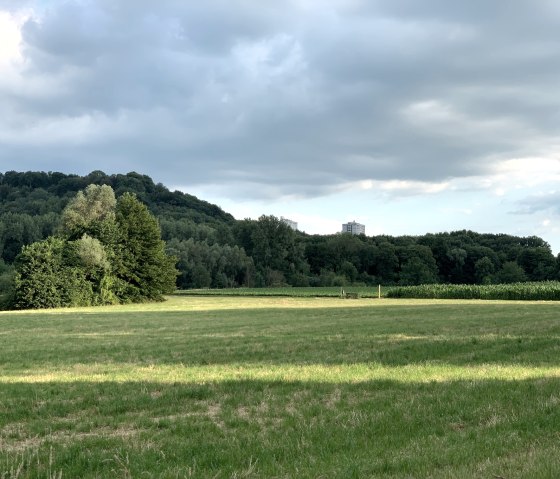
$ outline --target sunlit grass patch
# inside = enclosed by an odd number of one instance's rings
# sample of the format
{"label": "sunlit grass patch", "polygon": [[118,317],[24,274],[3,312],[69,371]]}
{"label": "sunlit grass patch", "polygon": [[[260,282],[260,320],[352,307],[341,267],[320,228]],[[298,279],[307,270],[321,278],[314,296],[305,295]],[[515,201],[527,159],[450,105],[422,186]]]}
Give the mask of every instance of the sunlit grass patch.
{"label": "sunlit grass patch", "polygon": [[412,364],[397,366],[369,363],[327,365],[323,364],[252,364],[248,363],[205,366],[159,365],[140,366],[129,363],[110,363],[106,364],[76,364],[69,368],[52,367],[48,369],[38,368],[5,374],[0,377],[0,383],[57,383],[90,382],[101,383],[147,382],[166,384],[199,384],[254,380],[259,381],[298,382],[298,381],[335,384],[377,381],[389,381],[411,383],[489,380],[512,381],[543,378],[560,378],[560,366],[550,367],[538,367],[519,365],[481,364],[477,365],[429,364]]}

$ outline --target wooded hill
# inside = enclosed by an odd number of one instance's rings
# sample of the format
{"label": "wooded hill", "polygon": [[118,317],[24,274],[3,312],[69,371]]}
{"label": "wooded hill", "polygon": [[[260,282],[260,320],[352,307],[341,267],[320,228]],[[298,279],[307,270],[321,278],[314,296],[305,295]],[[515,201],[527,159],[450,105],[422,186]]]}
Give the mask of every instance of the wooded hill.
{"label": "wooded hill", "polygon": [[176,256],[179,273],[177,284],[178,288],[256,286],[338,286],[357,284],[487,283],[559,279],[558,259],[554,257],[548,244],[538,236],[525,238],[501,234],[480,234],[469,231],[430,234],[422,236],[352,236],[348,234],[310,235],[294,231],[274,216],[263,216],[257,220],[237,220],[217,206],[178,191],[171,191],[162,184],[155,184],[150,177],[136,173],[109,175],[97,170],[84,177],[54,172],[21,172],[10,171],[0,175],[0,292],[9,288],[13,262],[23,246],[57,234],[63,209],[76,194],[91,184],[111,186],[117,197],[126,192],[134,193],[158,220],[168,253]]}

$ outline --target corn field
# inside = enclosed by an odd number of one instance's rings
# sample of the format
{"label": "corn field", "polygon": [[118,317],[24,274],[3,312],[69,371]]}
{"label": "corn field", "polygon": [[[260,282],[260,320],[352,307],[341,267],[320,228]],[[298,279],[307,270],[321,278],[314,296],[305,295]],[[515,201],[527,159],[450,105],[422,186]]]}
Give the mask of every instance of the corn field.
{"label": "corn field", "polygon": [[436,284],[413,286],[405,286],[389,288],[386,292],[386,297],[391,298],[414,298],[437,299],[471,299],[494,300],[560,300],[560,282],[556,281],[546,281],[544,282],[534,282],[503,284],[481,285],[453,284]]}

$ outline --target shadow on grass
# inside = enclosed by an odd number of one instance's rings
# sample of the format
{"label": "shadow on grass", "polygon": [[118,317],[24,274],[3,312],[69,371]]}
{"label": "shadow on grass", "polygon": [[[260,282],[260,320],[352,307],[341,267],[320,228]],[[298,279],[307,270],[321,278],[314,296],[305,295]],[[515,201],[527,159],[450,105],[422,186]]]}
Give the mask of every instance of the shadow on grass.
{"label": "shadow on grass", "polygon": [[[434,477],[558,477],[530,474],[547,453],[552,472],[560,472],[558,453],[558,425],[560,421],[560,395],[556,378],[510,382],[489,380],[412,384],[390,381],[336,384],[307,381],[231,381],[200,384],[163,384],[155,382],[8,384],[0,388],[0,478],[12,466],[35,454],[27,466],[30,474],[19,477],[46,477],[47,469],[62,472],[63,477],[211,477]],[[444,470],[465,472],[457,476],[443,474]],[[528,451],[539,450],[527,460]]]}
{"label": "shadow on grass", "polygon": [[379,308],[275,308],[230,310],[145,312],[140,311],[78,312],[19,315],[13,317],[3,316],[0,321],[0,364],[9,371],[39,368],[56,368],[65,364],[122,363],[145,365],[224,365],[231,364],[296,365],[377,364],[392,366],[439,363],[460,366],[473,366],[486,364],[552,367],[560,365],[559,345],[560,329],[557,306],[549,304],[491,304],[476,302],[471,304],[418,306],[401,305]]}

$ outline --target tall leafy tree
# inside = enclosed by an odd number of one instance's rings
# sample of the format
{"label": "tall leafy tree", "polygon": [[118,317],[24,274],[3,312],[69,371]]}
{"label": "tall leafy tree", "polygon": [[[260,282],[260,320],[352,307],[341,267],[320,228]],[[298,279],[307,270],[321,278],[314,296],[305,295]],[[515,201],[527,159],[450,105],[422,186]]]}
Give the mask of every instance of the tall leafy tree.
{"label": "tall leafy tree", "polygon": [[431,284],[437,282],[436,277],[427,265],[419,257],[412,257],[405,262],[401,268],[399,284],[404,285],[410,285]]}
{"label": "tall leafy tree", "polygon": [[492,276],[495,270],[494,264],[489,257],[485,256],[477,260],[474,266],[475,272],[475,278],[477,283],[482,284],[488,284],[492,282]]}
{"label": "tall leafy tree", "polygon": [[256,267],[264,278],[266,285],[280,285],[288,278],[308,269],[308,265],[304,257],[304,245],[298,241],[295,231],[275,216],[262,215],[257,221],[252,223],[252,228],[250,236],[250,245],[241,245],[245,248],[248,247]]}
{"label": "tall leafy tree", "polygon": [[165,244],[162,240],[158,223],[155,217],[151,215],[146,206],[138,200],[134,194],[125,193],[118,199],[116,207],[116,221],[120,236],[120,243],[117,255],[116,275],[128,285],[125,292],[121,294],[122,299],[126,301],[156,300],[161,298],[162,294],[169,293],[174,290],[177,273],[175,266],[176,259],[167,255],[165,251]]}
{"label": "tall leafy tree", "polygon": [[399,283],[405,285],[431,284],[437,282],[437,266],[431,250],[427,246],[415,244],[411,244],[402,248],[398,251],[401,259],[401,267]]}
{"label": "tall leafy tree", "polygon": [[62,213],[61,224],[62,232],[71,239],[81,238],[85,233],[96,237],[107,234],[107,229],[111,229],[115,222],[115,215],[116,199],[113,189],[107,185],[99,185],[91,184],[83,191],[79,191],[73,199],[68,204]]}
{"label": "tall leafy tree", "polygon": [[8,309],[13,302],[14,286],[14,269],[13,265],[6,264],[1,258],[0,261],[0,309]]}
{"label": "tall leafy tree", "polygon": [[27,214],[11,213],[0,214],[0,249],[2,252],[2,259],[11,263],[19,253],[24,245],[30,244],[41,239],[41,232],[37,221],[31,216]]}
{"label": "tall leafy tree", "polygon": [[511,283],[522,282],[527,281],[527,277],[522,267],[513,261],[509,261],[504,263],[501,270],[497,272],[494,278],[494,282],[499,283]]}
{"label": "tall leafy tree", "polygon": [[399,264],[395,246],[390,242],[386,240],[383,240],[379,242],[375,251],[375,275],[378,279],[378,281],[387,284],[393,284],[396,276]]}
{"label": "tall leafy tree", "polygon": [[551,252],[549,247],[544,247],[529,247],[523,250],[519,256],[517,262],[524,270],[528,278],[532,281],[540,281],[554,279],[556,272],[556,262]]}

